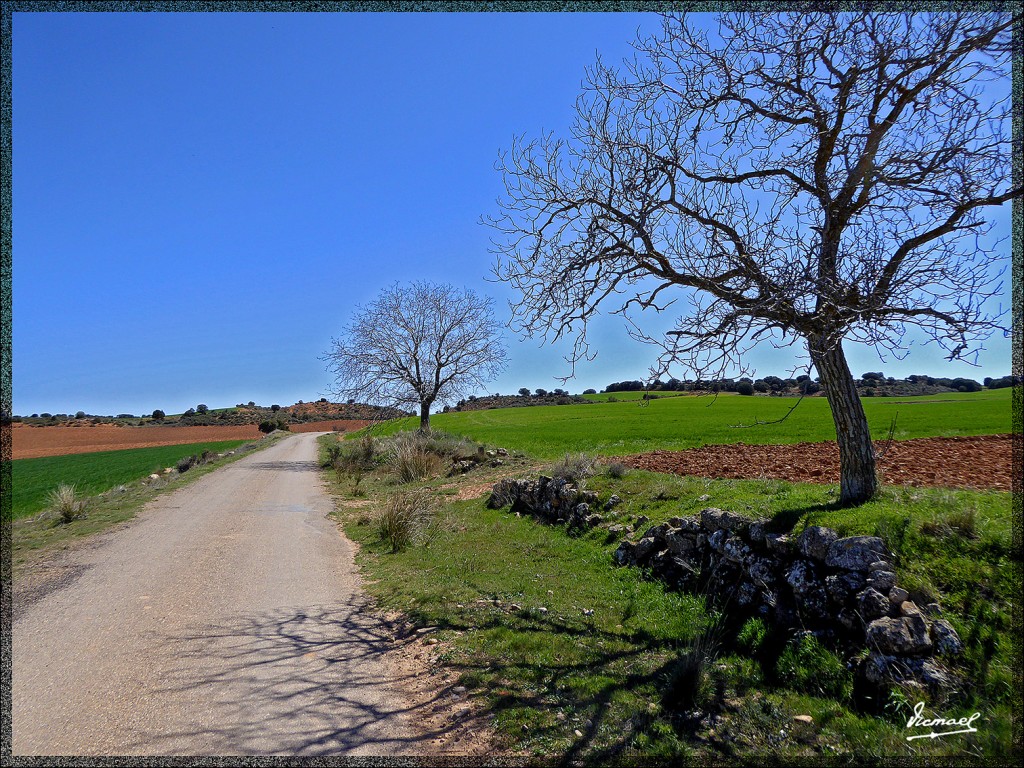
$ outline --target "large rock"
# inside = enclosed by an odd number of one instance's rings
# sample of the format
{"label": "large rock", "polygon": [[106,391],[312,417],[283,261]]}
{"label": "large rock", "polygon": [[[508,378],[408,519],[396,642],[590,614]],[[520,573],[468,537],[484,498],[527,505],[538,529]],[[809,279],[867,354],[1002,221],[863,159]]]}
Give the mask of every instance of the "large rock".
{"label": "large rock", "polygon": [[659,544],[658,540],[652,537],[643,537],[637,542],[633,551],[633,561],[638,565],[643,565],[655,554],[659,551]]}
{"label": "large rock", "polygon": [[894,572],[886,570],[876,570],[870,572],[868,579],[868,584],[878,591],[884,593],[888,593],[896,584],[896,576]]}
{"label": "large rock", "polygon": [[963,650],[963,644],[955,630],[945,619],[937,619],[932,622],[931,629],[931,638],[936,652],[942,655],[959,655]]}
{"label": "large rock", "polygon": [[799,550],[804,557],[819,562],[825,561],[831,545],[839,538],[837,533],[831,529],[819,526],[810,526],[801,533],[797,540]]}
{"label": "large rock", "polygon": [[845,604],[856,593],[864,587],[866,581],[859,573],[851,571],[827,576],[825,580],[826,590],[833,601],[841,605]]}
{"label": "large rock", "polygon": [[853,536],[835,540],[829,547],[825,562],[828,567],[854,571],[868,571],[874,562],[892,562],[892,556],[882,539],[872,536]]}
{"label": "large rock", "polygon": [[864,621],[869,622],[884,616],[888,615],[892,607],[890,602],[887,596],[868,586],[857,597],[857,609]]}
{"label": "large rock", "polygon": [[731,536],[723,543],[722,550],[722,555],[727,559],[738,564],[742,564],[751,554],[751,549],[739,536]]}
{"label": "large rock", "polygon": [[701,510],[700,515],[701,525],[710,532],[721,530],[728,530],[735,533],[745,533],[753,521],[749,518],[734,512],[713,508]]}
{"label": "large rock", "polygon": [[927,624],[921,616],[884,617],[874,620],[868,626],[866,634],[869,647],[882,654],[888,655],[911,656],[928,653],[932,648],[932,642],[930,638]]}
{"label": "large rock", "polygon": [[633,564],[635,560],[634,556],[634,552],[636,545],[634,542],[627,540],[622,540],[619,546],[613,554],[613,559],[619,566],[629,565]]}
{"label": "large rock", "polygon": [[669,551],[676,555],[687,555],[696,551],[697,544],[695,535],[686,533],[677,530],[668,532],[665,537],[665,543]]}
{"label": "large rock", "polygon": [[947,669],[933,659],[909,658],[872,652],[859,665],[857,671],[865,680],[876,685],[889,684],[915,685],[926,688],[934,695],[943,695],[956,687],[956,679]]}

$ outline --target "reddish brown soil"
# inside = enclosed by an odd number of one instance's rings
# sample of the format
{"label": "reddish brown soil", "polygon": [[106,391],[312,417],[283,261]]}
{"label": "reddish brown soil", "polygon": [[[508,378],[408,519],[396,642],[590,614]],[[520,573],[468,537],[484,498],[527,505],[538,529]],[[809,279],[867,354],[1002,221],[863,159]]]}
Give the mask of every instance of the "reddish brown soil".
{"label": "reddish brown soil", "polygon": [[337,419],[321,421],[290,424],[288,429],[293,432],[328,432],[333,431],[348,432],[355,431],[371,424],[372,421],[352,419]]}
{"label": "reddish brown soil", "polygon": [[106,424],[82,426],[55,426],[33,427],[15,424],[12,429],[12,458],[17,459],[169,445],[234,440],[259,439],[261,434],[255,425],[176,427],[130,427]]}
{"label": "reddish brown soil", "polygon": [[[876,443],[879,471],[883,484],[1011,490],[1012,435],[990,435],[966,437],[928,438]],[[839,460],[836,443],[802,443],[790,445],[738,445],[714,445],[682,451],[660,451],[620,458],[624,464],[640,469],[700,477],[742,479],[774,478],[782,480],[831,484],[839,482]]]}
{"label": "reddish brown soil", "polygon": [[[49,426],[33,427],[15,423],[12,429],[12,458],[17,459],[169,445],[234,440],[258,440],[262,435],[255,425],[193,426],[189,427],[171,426],[154,426],[136,427],[78,422],[73,426]],[[290,432],[325,432],[334,431],[349,432],[362,428],[371,422],[361,420],[335,420],[329,421],[290,424]]]}

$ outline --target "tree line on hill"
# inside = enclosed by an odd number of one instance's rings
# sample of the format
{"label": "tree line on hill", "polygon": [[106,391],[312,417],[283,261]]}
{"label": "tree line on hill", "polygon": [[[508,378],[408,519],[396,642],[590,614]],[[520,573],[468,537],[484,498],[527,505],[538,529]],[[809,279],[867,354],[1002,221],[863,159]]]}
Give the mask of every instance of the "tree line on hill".
{"label": "tree line on hill", "polygon": [[[736,379],[728,378],[708,380],[681,380],[673,378],[663,381],[659,379],[649,383],[639,380],[627,380],[610,383],[602,392],[607,393],[634,391],[661,392],[733,392],[743,395],[765,394],[777,396],[784,395],[815,395],[823,392],[820,379],[804,374],[791,379],[771,375],[756,379],[745,377]],[[911,375],[903,379],[885,376],[883,372],[866,372],[854,382],[861,396],[900,396],[938,394],[946,392],[972,392],[1009,387],[1021,383],[1020,377],[1009,375],[998,378],[986,377],[983,382],[963,377],[952,378],[923,375]]]}

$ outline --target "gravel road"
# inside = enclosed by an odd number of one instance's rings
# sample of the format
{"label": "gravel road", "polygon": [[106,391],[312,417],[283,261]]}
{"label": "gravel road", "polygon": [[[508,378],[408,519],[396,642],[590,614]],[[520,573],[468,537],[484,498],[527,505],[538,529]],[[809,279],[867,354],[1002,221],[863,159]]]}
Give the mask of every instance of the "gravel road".
{"label": "gravel road", "polygon": [[20,755],[418,755],[425,740],[400,690],[385,676],[381,655],[392,643],[385,629],[365,611],[350,545],[326,516],[332,506],[317,477],[315,434],[301,434],[246,457],[148,505],[133,524],[78,554],[81,576],[22,611],[13,624],[13,753]]}

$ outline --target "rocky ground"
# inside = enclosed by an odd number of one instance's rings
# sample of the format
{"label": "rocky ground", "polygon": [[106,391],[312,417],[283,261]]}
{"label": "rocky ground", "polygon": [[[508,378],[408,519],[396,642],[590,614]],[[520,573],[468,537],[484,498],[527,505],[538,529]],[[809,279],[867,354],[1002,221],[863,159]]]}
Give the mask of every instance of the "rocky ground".
{"label": "rocky ground", "polygon": [[[875,443],[879,470],[884,484],[985,489],[1010,491],[1012,482],[1012,435],[987,435],[966,437],[928,438]],[[627,466],[652,471],[692,476],[737,479],[771,478],[780,480],[831,484],[839,482],[839,457],[837,443],[829,442],[786,445],[713,445],[682,451],[659,451],[620,458]]]}

